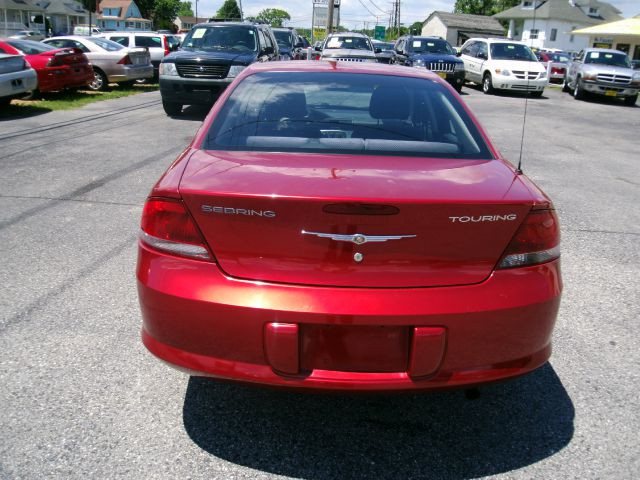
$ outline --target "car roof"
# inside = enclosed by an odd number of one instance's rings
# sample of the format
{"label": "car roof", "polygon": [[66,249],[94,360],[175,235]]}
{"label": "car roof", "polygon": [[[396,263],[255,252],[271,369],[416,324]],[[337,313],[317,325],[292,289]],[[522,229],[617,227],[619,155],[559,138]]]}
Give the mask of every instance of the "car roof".
{"label": "car roof", "polygon": [[489,38],[479,37],[469,38],[466,43],[472,41],[485,41],[489,43],[508,43],[519,44],[527,46],[525,42],[510,39],[505,37],[506,38],[501,38],[493,37]]}
{"label": "car roof", "polygon": [[327,61],[323,60],[317,61],[304,61],[280,62],[265,62],[255,63],[249,66],[243,73],[272,72],[335,72],[365,74],[376,74],[392,76],[423,78],[431,80],[435,80],[441,83],[447,83],[437,75],[429,70],[395,65],[392,67],[386,64],[378,63]]}
{"label": "car roof", "polygon": [[612,53],[620,53],[626,55],[628,55],[624,52],[619,50],[614,49],[596,48],[585,48],[585,52],[593,52]]}
{"label": "car roof", "polygon": [[358,32],[354,32],[349,31],[345,32],[334,32],[327,36],[349,36],[356,37],[369,38],[368,36]]}

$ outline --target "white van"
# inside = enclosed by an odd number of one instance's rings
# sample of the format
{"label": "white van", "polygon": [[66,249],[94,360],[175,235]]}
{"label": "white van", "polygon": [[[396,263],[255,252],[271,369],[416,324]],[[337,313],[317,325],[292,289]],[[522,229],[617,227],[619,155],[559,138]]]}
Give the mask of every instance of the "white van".
{"label": "white van", "polygon": [[78,25],[74,27],[73,31],[73,35],[85,35],[83,36],[96,35],[102,33],[102,31],[99,27],[93,26],[91,28],[91,33],[90,33],[88,25]]}

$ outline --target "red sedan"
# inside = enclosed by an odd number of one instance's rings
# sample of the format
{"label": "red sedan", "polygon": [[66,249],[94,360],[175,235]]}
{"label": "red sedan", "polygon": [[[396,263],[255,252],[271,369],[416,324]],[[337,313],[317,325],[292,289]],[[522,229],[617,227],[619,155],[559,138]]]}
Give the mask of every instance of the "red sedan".
{"label": "red sedan", "polygon": [[36,71],[38,78],[38,91],[43,92],[58,91],[63,89],[87,86],[94,80],[94,72],[87,58],[79,49],[69,48],[55,48],[45,44],[28,40],[10,39],[0,39],[0,52],[24,55],[26,60]]}
{"label": "red sedan", "polygon": [[525,374],[545,364],[551,352],[551,337],[561,296],[559,225],[552,203],[540,189],[500,156],[459,96],[434,73],[410,68],[336,62],[281,62],[248,67],[220,97],[191,144],[153,187],[142,214],[137,275],[143,320],[142,339],[149,351],[169,363],[198,375],[295,388],[342,390],[407,390],[470,386]]}

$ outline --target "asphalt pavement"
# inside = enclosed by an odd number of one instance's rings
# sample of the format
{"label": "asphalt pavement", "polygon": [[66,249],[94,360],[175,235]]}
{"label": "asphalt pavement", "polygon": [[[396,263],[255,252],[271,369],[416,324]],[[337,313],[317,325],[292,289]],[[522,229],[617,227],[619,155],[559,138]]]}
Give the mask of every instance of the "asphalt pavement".
{"label": "asphalt pavement", "polygon": [[[140,321],[135,284],[136,238],[143,201],[155,181],[191,139],[207,112],[190,108],[179,120],[166,117],[156,92],[90,105],[81,109],[0,122],[0,478],[146,478],[274,478],[279,476],[309,479],[358,478],[473,478],[556,479],[637,478],[640,470],[640,401],[635,389],[639,384],[640,172],[640,107],[629,108],[612,101],[577,101],[553,87],[542,98],[528,100],[522,169],[554,199],[562,224],[562,257],[565,288],[550,364],[520,379],[483,388],[479,399],[469,401],[461,391],[388,396],[303,394],[201,380],[172,369],[148,354],[139,339]],[[518,162],[525,103],[524,96],[488,96],[465,86],[463,97],[507,158]]]}

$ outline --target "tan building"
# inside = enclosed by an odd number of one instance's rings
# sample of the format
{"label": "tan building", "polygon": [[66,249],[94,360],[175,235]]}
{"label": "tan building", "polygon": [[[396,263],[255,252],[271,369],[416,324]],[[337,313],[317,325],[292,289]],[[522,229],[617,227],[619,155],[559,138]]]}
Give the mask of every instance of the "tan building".
{"label": "tan building", "polygon": [[640,60],[640,15],[636,16],[637,17],[576,30],[570,33],[574,35],[579,35],[588,37],[588,46],[600,48],[611,48],[623,51],[628,54],[631,59],[636,60]]}
{"label": "tan building", "polygon": [[423,23],[421,34],[425,36],[434,36],[441,37],[447,40],[451,45],[456,46],[462,45],[467,39],[475,37],[487,38],[490,37],[504,37],[505,30],[498,20],[489,16],[465,14],[457,14],[439,11],[434,11]]}

